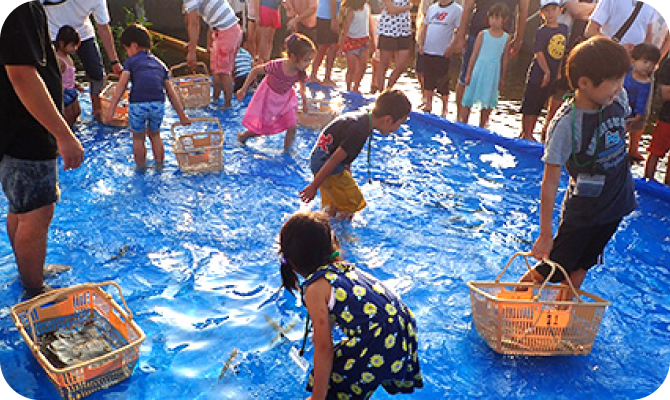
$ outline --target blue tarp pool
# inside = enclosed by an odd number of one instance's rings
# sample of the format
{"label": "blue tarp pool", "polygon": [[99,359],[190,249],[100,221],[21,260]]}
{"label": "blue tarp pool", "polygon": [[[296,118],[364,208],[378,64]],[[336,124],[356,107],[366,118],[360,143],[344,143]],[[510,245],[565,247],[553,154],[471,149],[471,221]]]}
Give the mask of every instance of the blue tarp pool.
{"label": "blue tarp pool", "polygon": [[[416,113],[394,136],[374,136],[371,155],[371,184],[368,179],[365,149],[352,168],[370,205],[349,224],[334,225],[345,257],[398,291],[417,316],[425,388],[404,399],[499,399],[637,399],[653,393],[664,381],[670,365],[670,271],[670,192],[660,185],[638,180],[639,207],[622,225],[606,249],[605,264],[591,270],[583,289],[611,301],[591,354],[584,357],[519,357],[498,355],[485,344],[472,323],[467,280],[492,280],[515,251],[528,251],[538,233],[539,193],[542,172],[541,147]],[[299,202],[298,193],[311,179],[307,158],[318,132],[299,128],[293,154],[282,154],[283,135],[252,140],[242,147],[235,140],[245,105],[236,102],[233,108],[225,111],[209,108],[188,111],[193,116],[219,116],[226,133],[222,173],[182,174],[173,155],[168,129],[177,116],[169,110],[163,129],[167,152],[164,171],[134,172],[129,131],[86,122],[77,129],[87,155],[82,168],[60,173],[62,196],[51,228],[47,261],[70,265],[73,269],[47,281],[57,287],[112,280],[120,284],[138,323],[147,335],[136,370],[128,380],[92,395],[90,399],[305,399],[305,376],[289,357],[290,348],[300,346],[306,312],[298,299],[280,289],[277,236],[282,223],[296,210],[309,208]],[[8,309],[19,300],[21,291],[11,250],[5,231],[3,213],[0,229],[0,359],[3,376],[18,393],[31,398],[50,399],[58,396],[13,325]],[[361,98],[333,93],[349,111],[362,105]],[[524,272],[522,263],[508,271],[508,280],[516,280]],[[281,338],[270,321],[293,328]],[[238,353],[222,378],[221,370],[236,348]],[[380,388],[372,399],[392,398]],[[307,357],[311,362],[312,350],[309,340]],[[0,209],[7,210],[2,196]]]}

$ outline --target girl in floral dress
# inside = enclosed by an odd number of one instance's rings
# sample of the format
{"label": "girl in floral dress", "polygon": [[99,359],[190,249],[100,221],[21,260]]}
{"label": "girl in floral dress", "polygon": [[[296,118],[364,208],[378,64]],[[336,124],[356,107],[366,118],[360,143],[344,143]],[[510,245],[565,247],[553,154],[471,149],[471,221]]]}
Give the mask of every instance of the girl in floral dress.
{"label": "girl in floral dress", "polygon": [[[368,399],[380,385],[390,394],[410,393],[423,386],[418,357],[418,339],[416,325],[412,312],[398,297],[373,276],[342,260],[337,249],[337,244],[326,215],[317,212],[295,214],[284,225],[280,234],[280,251],[283,257],[281,267],[282,285],[290,290],[298,288],[298,274],[306,279],[300,287],[304,303],[313,322],[314,368],[310,374],[307,390],[312,391],[312,399]],[[331,331],[331,323],[338,326],[346,337],[334,346]]]}

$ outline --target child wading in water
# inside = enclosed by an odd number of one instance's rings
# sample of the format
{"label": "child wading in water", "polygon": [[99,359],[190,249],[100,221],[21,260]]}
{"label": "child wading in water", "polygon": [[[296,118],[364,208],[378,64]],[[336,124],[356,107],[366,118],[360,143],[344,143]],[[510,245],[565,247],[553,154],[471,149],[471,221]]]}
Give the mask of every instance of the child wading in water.
{"label": "child wading in water", "polygon": [[163,167],[165,151],[160,134],[160,128],[165,112],[164,105],[166,92],[171,103],[183,124],[190,124],[190,120],[185,114],[178,96],[168,78],[168,70],[163,62],[149,52],[152,46],[151,37],[146,29],[140,25],[130,25],[122,33],[120,40],[128,56],[109,107],[102,121],[110,121],[117,105],[126,89],[128,82],[132,82],[129,98],[129,121],[133,136],[133,153],[137,168],[140,172],[146,169],[146,146],[145,142],[147,135],[151,143],[155,166],[158,170]]}
{"label": "child wading in water", "polygon": [[81,44],[79,33],[72,26],[66,25],[59,29],[56,39],[56,54],[62,76],[63,84],[63,106],[64,104],[63,117],[71,128],[77,120],[81,112],[78,97],[79,88],[76,83],[75,78],[76,69],[71,54],[75,53]]}
{"label": "child wading in water", "polygon": [[[300,288],[304,303],[313,322],[314,368],[310,374],[307,390],[313,393],[310,399],[368,399],[381,384],[389,394],[410,393],[423,386],[418,357],[418,336],[414,317],[410,309],[393,293],[374,277],[343,261],[339,254],[336,241],[326,215],[316,212],[295,214],[284,225],[280,233],[280,252],[283,257],[281,267],[282,285],[290,291],[298,288],[298,274],[306,279]],[[346,337],[334,346],[331,331],[331,321],[340,328]]]}
{"label": "child wading in water", "polygon": [[286,130],[284,142],[284,150],[288,152],[293,142],[296,132],[298,100],[293,87],[296,82],[300,82],[300,93],[303,100],[303,110],[307,113],[307,105],[305,93],[305,82],[307,78],[305,71],[311,63],[315,52],[313,43],[305,35],[293,33],[286,40],[287,53],[286,58],[271,61],[265,64],[254,67],[247,77],[243,86],[236,94],[237,98],[242,100],[251,84],[261,74],[266,73],[265,77],[254,94],[241,123],[249,130],[237,134],[238,141],[243,144],[251,137],[277,134]]}
{"label": "child wading in water", "polygon": [[488,16],[489,28],[480,32],[476,39],[464,83],[466,87],[462,101],[462,112],[459,116],[459,121],[467,123],[468,121],[471,107],[478,102],[481,106],[479,126],[486,127],[492,110],[497,107],[499,94],[499,90],[503,85],[507,61],[508,48],[510,43],[508,34],[503,30],[510,13],[509,7],[504,3],[496,3],[489,9]]}

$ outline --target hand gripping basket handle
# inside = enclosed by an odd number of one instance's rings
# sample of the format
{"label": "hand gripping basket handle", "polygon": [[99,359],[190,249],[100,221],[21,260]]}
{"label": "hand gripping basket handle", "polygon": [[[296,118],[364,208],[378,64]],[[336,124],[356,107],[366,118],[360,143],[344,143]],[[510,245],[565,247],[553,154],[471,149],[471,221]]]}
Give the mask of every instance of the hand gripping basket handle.
{"label": "hand gripping basket handle", "polygon": [[[169,70],[169,77],[172,78],[174,77],[174,71],[181,68],[188,67],[188,63],[181,63],[171,67]],[[208,69],[206,63],[205,63],[201,61],[196,63],[196,67],[201,67],[204,71],[204,75],[209,75]]]}
{"label": "hand gripping basket handle", "polygon": [[[535,300],[539,299],[542,292],[553,276],[557,269],[562,273],[573,293],[579,302],[582,302],[581,297],[577,291],[569,278],[569,276],[563,267],[559,264],[544,257],[543,262],[550,266],[551,270],[549,274],[543,282],[536,296],[534,296]],[[533,270],[527,258],[532,254],[529,252],[516,252],[510,259],[502,270],[495,279],[495,284],[499,283],[502,276],[506,271],[514,259],[518,256],[523,256],[525,262],[529,270]]]}
{"label": "hand gripping basket handle", "polygon": [[128,320],[132,320],[132,314],[127,305],[121,289],[119,285],[112,281],[109,281],[97,284],[86,284],[74,286],[66,289],[57,290],[53,293],[46,293],[34,298],[35,302],[28,310],[27,313],[31,329],[31,333],[33,338],[33,346],[37,346],[37,339],[32,314],[35,308],[43,304],[54,301],[64,295],[84,289],[99,289],[103,286],[108,286],[110,285],[115,286],[118,291],[124,307],[125,309],[125,314],[124,318]]}

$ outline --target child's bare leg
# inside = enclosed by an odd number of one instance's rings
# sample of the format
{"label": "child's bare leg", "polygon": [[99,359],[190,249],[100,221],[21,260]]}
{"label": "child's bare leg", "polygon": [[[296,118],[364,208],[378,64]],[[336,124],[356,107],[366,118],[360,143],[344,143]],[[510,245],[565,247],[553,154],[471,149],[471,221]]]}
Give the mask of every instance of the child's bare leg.
{"label": "child's bare leg", "polygon": [[410,50],[397,50],[396,64],[394,69],[389,77],[388,84],[388,88],[392,87],[396,82],[405,70],[408,62],[411,55]]}
{"label": "child's bare leg", "polygon": [[482,108],[480,112],[480,121],[479,126],[485,129],[488,125],[489,119],[492,109]]}
{"label": "child's bare leg", "polygon": [[346,57],[346,61],[347,69],[345,77],[346,85],[346,89],[350,92],[353,88],[354,79],[358,62],[356,55],[352,52],[347,52]]}
{"label": "child's bare leg", "polygon": [[336,84],[331,78],[332,71],[337,54],[338,46],[337,44],[332,44],[326,53],[325,68],[325,73],[323,83],[326,86],[336,87]]}
{"label": "child's bare leg", "polygon": [[550,98],[545,121],[542,129],[541,136],[541,141],[543,144],[546,140],[546,136],[548,129],[549,124],[560,107],[563,102],[562,95],[558,97],[555,95]]}
{"label": "child's bare leg", "polygon": [[288,153],[290,149],[294,140],[296,133],[296,127],[294,126],[288,129],[287,129],[284,141],[284,151]]}
{"label": "child's bare leg", "polygon": [[635,130],[630,132],[629,147],[629,156],[632,161],[639,161],[643,160],[643,158],[639,151],[639,144],[643,131],[644,130]]}
{"label": "child's bare leg", "polygon": [[442,112],[441,116],[446,119],[448,107],[448,93],[445,94],[441,95],[442,107]]}
{"label": "child's bare leg", "polygon": [[353,86],[352,90],[355,92],[360,93],[360,83],[365,73],[367,66],[367,61],[369,57],[369,51],[366,47],[357,58],[357,62],[356,63],[357,67],[353,79]]}
{"label": "child's bare leg", "polygon": [[165,154],[164,147],[162,140],[160,136],[160,131],[155,131],[148,129],[147,132],[152,148],[153,155],[156,166],[161,166],[164,162],[164,158]]}
{"label": "child's bare leg", "polygon": [[140,170],[144,170],[146,167],[146,155],[145,136],[145,132],[138,132],[132,131],[133,141],[133,154],[137,168]]}
{"label": "child's bare leg", "polygon": [[[650,153],[649,153],[645,164],[645,168],[644,177],[653,180],[655,180],[655,174],[659,157]],[[667,182],[667,177],[666,180]]]}
{"label": "child's bare leg", "polygon": [[468,123],[470,114],[471,112],[471,107],[463,106],[461,104],[459,112],[458,119],[459,122]]}
{"label": "child's bare leg", "polygon": [[424,112],[430,113],[432,112],[433,94],[433,90],[423,90],[423,98],[424,102],[423,109]]}
{"label": "child's bare leg", "polygon": [[311,67],[311,71],[309,81],[316,83],[320,83],[317,77],[318,69],[320,68],[322,61],[330,47],[330,45],[318,45],[316,53],[313,61]]}

